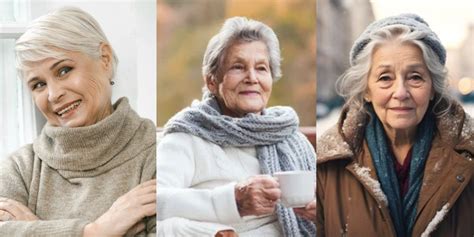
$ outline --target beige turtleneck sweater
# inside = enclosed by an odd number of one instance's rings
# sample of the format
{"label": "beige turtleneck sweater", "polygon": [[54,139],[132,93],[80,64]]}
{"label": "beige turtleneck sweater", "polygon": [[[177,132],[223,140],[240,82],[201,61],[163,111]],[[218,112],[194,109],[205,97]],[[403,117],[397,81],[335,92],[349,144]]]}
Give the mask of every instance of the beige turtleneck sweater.
{"label": "beige turtleneck sweater", "polygon": [[[122,98],[115,103],[113,113],[109,116],[96,124],[87,127],[71,128],[53,127],[47,124],[43,129],[40,135],[34,142],[19,149],[9,157],[0,161],[0,197],[9,198],[24,203],[41,221],[14,221],[0,222],[0,236],[82,236],[85,225],[93,221],[106,212],[117,199],[139,184],[154,178],[156,174],[156,136],[154,124],[150,121],[139,117],[131,108],[126,98]],[[156,217],[145,219],[146,229],[139,236],[155,236]]]}

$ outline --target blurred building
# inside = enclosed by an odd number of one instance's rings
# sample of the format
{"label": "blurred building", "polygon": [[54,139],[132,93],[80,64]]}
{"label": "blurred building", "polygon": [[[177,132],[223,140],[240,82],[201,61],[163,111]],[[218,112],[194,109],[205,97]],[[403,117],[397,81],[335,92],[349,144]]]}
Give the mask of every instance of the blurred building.
{"label": "blurred building", "polygon": [[455,97],[459,97],[463,100],[468,101],[474,101],[474,31],[474,25],[470,25],[465,38],[460,45],[454,48],[447,48],[447,59],[446,66],[448,70],[448,75],[449,83],[451,87],[450,90]]}
{"label": "blurred building", "polygon": [[460,47],[460,55],[459,55],[462,60],[460,60],[460,69],[463,76],[467,76],[473,78],[474,78],[474,56],[473,58],[474,52],[474,24],[471,24],[468,31],[466,39],[463,42]]}
{"label": "blurred building", "polygon": [[460,79],[457,86],[459,91],[465,97],[462,99],[468,100],[474,103],[474,42],[474,24],[471,24],[468,31],[466,39],[464,40],[459,49],[459,61]]}
{"label": "blurred building", "polygon": [[369,0],[317,0],[317,7],[317,89],[317,102],[323,106],[318,106],[318,115],[322,116],[328,111],[334,106],[340,102],[335,91],[335,85],[336,79],[349,67],[349,52],[352,45],[356,38],[360,35],[367,25],[374,21],[374,16],[371,4]]}

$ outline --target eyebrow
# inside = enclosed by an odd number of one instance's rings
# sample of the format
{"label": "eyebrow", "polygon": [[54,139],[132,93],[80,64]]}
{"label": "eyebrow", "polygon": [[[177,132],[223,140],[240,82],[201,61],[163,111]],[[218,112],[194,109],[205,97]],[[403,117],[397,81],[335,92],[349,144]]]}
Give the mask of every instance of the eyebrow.
{"label": "eyebrow", "polygon": [[[237,56],[233,59],[235,60],[229,61],[229,63],[240,63],[248,61],[243,57]],[[264,57],[260,58],[257,58],[255,62],[257,63],[257,64],[266,62],[266,63],[270,64],[270,62],[268,58]]]}
{"label": "eyebrow", "polygon": [[421,63],[417,63],[415,64],[409,65],[408,68],[411,69],[415,69],[422,68],[423,68],[423,69],[427,66]]}
{"label": "eyebrow", "polygon": [[392,66],[388,64],[380,64],[382,65],[378,65],[375,69],[384,68],[391,68]]}
{"label": "eyebrow", "polygon": [[[409,69],[426,68],[424,67],[427,66],[421,63],[417,63],[409,65],[406,67]],[[375,69],[387,68],[391,68],[392,66],[393,65],[385,64],[380,64],[382,65],[378,65]]]}
{"label": "eyebrow", "polygon": [[49,70],[53,70],[56,66],[65,61],[70,60],[68,59],[64,59],[60,60],[53,64],[49,69]]}

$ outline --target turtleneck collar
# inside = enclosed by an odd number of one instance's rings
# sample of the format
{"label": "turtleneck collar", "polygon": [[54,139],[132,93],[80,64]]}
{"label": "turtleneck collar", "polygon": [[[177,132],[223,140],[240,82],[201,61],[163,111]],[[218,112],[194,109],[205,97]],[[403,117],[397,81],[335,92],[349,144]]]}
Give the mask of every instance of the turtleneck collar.
{"label": "turtleneck collar", "polygon": [[[140,118],[131,108],[126,98],[121,98],[113,105],[114,111],[112,114],[95,124],[90,126],[73,128],[57,127],[46,124],[38,138],[34,142],[33,147],[36,154],[43,162],[67,176],[84,176],[98,174],[107,171],[133,157],[138,153],[155,142],[155,129],[153,123],[148,120]],[[136,134],[139,132],[145,134]]]}

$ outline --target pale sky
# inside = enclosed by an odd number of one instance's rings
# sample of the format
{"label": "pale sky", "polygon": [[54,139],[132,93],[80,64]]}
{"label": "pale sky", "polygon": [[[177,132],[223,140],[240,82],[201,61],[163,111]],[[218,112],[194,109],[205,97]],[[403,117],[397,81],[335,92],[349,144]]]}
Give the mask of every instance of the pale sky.
{"label": "pale sky", "polygon": [[374,10],[375,18],[378,19],[388,16],[404,13],[416,13],[426,20],[433,30],[440,38],[443,44],[448,48],[455,48],[465,39],[469,24],[474,24],[474,0],[371,0],[372,5]]}

